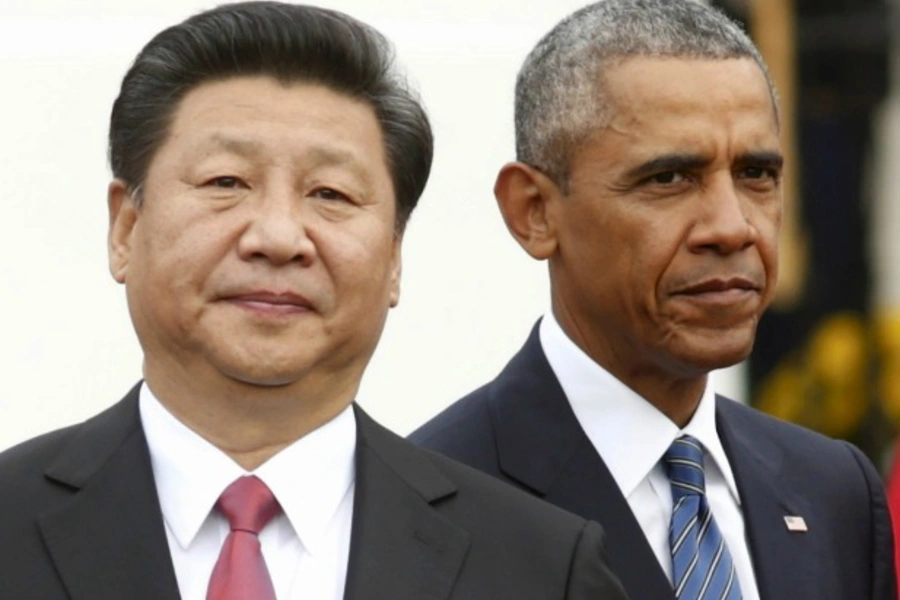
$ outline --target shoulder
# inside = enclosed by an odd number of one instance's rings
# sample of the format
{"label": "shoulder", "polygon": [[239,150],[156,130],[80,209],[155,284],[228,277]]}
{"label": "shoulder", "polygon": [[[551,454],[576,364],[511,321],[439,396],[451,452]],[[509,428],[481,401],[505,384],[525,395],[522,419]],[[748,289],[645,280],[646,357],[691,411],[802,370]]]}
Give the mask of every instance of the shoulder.
{"label": "shoulder", "polygon": [[[70,427],[39,436],[0,453],[0,525],[0,554],[3,564],[0,580],[0,596],[6,598],[9,591],[42,590],[51,589],[57,585],[52,564],[47,558],[46,548],[38,526],[41,516],[64,504],[71,496],[70,490],[50,480],[46,475],[47,470],[75,435],[77,427]],[[12,592],[9,597],[17,595]]]}
{"label": "shoulder", "polygon": [[14,510],[35,513],[60,498],[66,498],[71,491],[71,484],[85,482],[122,443],[140,428],[137,408],[136,387],[123,400],[83,422],[43,434],[8,449],[0,454],[0,487],[5,491],[0,496],[0,522],[8,522]]}
{"label": "shoulder", "polygon": [[416,449],[458,487],[456,493],[439,504],[437,508],[443,516],[469,532],[471,543],[468,562],[518,578],[520,590],[517,597],[544,598],[562,598],[561,589],[569,590],[566,598],[587,598],[608,600],[624,598],[619,582],[611,572],[606,559],[606,538],[601,526],[557,507],[488,475],[448,458],[423,449]]}
{"label": "shoulder", "polygon": [[830,438],[819,433],[768,415],[752,408],[720,397],[718,403],[721,420],[728,423],[720,423],[720,436],[723,425],[730,432],[727,437],[737,438],[744,449],[750,449],[779,472],[783,480],[802,490],[805,495],[817,498],[816,504],[824,509],[829,508],[843,514],[845,520],[850,513],[856,515],[860,524],[866,523],[872,516],[865,507],[877,509],[884,503],[884,491],[881,478],[869,459],[857,448],[847,441]]}
{"label": "shoulder", "polygon": [[410,435],[409,440],[415,444],[446,456],[496,477],[502,477],[501,472],[497,426],[490,405],[492,382],[474,391],[451,405]]}
{"label": "shoulder", "polygon": [[358,483],[366,490],[373,482],[373,476],[379,478],[379,485],[385,485],[389,478],[397,478],[404,488],[429,504],[445,518],[466,530],[477,539],[494,540],[523,540],[560,551],[561,546],[573,547],[586,524],[585,520],[542,501],[493,477],[444,455],[415,445],[384,428],[359,410],[357,415],[359,431],[357,477]]}
{"label": "shoulder", "polygon": [[894,552],[890,517],[881,479],[872,464],[859,449],[845,441],[833,439],[720,397],[717,402],[717,413],[720,435],[730,448],[726,448],[740,486],[741,476],[755,473],[753,480],[760,490],[745,490],[749,503],[769,495],[787,503],[810,523],[809,543],[817,545],[818,560],[823,564],[842,567],[829,570],[829,586],[842,590],[842,597],[895,598]]}
{"label": "shoulder", "polygon": [[409,440],[418,445],[445,453],[455,449],[481,445],[484,440],[492,437],[491,417],[488,405],[491,384],[488,383],[453,403],[421,426],[409,436]]}
{"label": "shoulder", "polygon": [[772,416],[738,402],[719,396],[717,406],[721,418],[727,421],[727,426],[732,430],[756,442],[774,444],[783,452],[788,463],[802,465],[806,468],[818,466],[828,469],[833,469],[835,465],[828,461],[836,461],[839,466],[859,468],[860,459],[870,465],[868,461],[856,447],[846,441],[834,439],[817,432]]}
{"label": "shoulder", "polygon": [[453,455],[456,450],[461,450],[472,442],[479,443],[492,437],[492,409],[506,412],[514,409],[518,401],[536,394],[544,395],[546,385],[555,383],[555,378],[543,352],[539,338],[539,322],[534,325],[524,344],[509,360],[495,378],[459,399],[423,425],[408,438],[417,444]]}
{"label": "shoulder", "polygon": [[523,533],[536,536],[547,536],[547,541],[552,539],[573,541],[585,526],[585,519],[563,510],[481,471],[430,450],[419,448],[416,452],[421,452],[436,468],[457,486],[455,502],[468,514],[478,519],[483,519],[500,528],[505,528],[507,524],[523,529]]}
{"label": "shoulder", "polygon": [[[46,468],[74,436],[79,425],[74,425],[43,434],[12,447],[0,453],[0,486],[7,490],[12,489],[21,489],[21,487],[14,488],[8,487],[16,483],[20,484],[32,479],[43,479],[43,472]],[[8,496],[7,493],[0,496]]]}
{"label": "shoulder", "polygon": [[[357,416],[359,431],[357,478],[357,498],[373,500],[376,493],[393,498],[400,513],[412,508],[425,523],[432,517],[463,532],[468,542],[465,579],[472,586],[470,595],[464,582],[459,597],[524,598],[580,598],[589,596],[564,596],[571,581],[589,581],[591,590],[616,590],[616,583],[605,562],[604,535],[600,526],[554,506],[448,457],[414,445],[382,427],[358,409]],[[597,598],[622,598],[612,592],[593,596]],[[496,594],[485,596],[485,590],[495,590]]]}

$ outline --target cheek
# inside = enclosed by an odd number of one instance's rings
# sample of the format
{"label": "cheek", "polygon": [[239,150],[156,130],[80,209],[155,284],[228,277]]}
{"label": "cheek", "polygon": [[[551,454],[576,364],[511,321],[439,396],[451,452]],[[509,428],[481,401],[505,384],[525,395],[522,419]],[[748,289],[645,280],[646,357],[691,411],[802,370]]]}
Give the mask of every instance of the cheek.
{"label": "cheek", "polygon": [[393,233],[387,231],[382,227],[361,226],[351,229],[320,230],[317,234],[310,231],[310,236],[318,249],[319,257],[330,277],[336,289],[345,295],[342,301],[367,304],[375,300],[374,295],[381,293],[382,288],[389,291],[391,281],[393,250]]}
{"label": "cheek", "polygon": [[176,293],[181,290],[198,291],[234,247],[232,231],[233,227],[223,220],[210,218],[179,219],[179,214],[171,217],[148,222],[146,227],[141,229],[137,240],[143,273],[148,283],[156,287],[155,293],[167,289]]}
{"label": "cheek", "polygon": [[761,239],[758,245],[761,258],[768,282],[768,295],[773,294],[779,271],[779,237],[777,233],[773,233],[771,236]]}
{"label": "cheek", "polygon": [[770,205],[761,207],[754,219],[753,224],[758,234],[757,244],[765,267],[770,272],[770,276],[774,276],[774,272],[777,270],[779,243],[781,231],[781,204],[774,202]]}
{"label": "cheek", "polygon": [[631,256],[630,267],[633,273],[633,279],[642,283],[646,293],[656,294],[666,276],[679,268],[679,261],[690,260],[691,256],[686,242],[687,232],[690,226],[685,220],[676,218],[674,214],[670,219],[652,219],[634,226],[635,234],[632,239],[629,251]]}

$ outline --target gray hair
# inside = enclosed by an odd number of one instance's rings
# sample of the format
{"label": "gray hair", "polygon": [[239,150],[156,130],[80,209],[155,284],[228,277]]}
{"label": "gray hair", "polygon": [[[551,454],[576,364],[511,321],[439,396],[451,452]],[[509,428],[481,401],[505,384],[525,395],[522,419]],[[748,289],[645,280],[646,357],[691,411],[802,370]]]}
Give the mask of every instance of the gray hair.
{"label": "gray hair", "polygon": [[601,0],[566,17],[541,39],[525,60],[516,81],[515,118],[517,159],[538,168],[567,191],[570,163],[574,151],[590,134],[608,123],[611,115],[602,87],[604,69],[631,57],[659,57],[711,59],[750,58],[758,64],[767,81],[777,113],[777,97],[765,63],[751,40],[739,26],[718,10],[696,0]]}

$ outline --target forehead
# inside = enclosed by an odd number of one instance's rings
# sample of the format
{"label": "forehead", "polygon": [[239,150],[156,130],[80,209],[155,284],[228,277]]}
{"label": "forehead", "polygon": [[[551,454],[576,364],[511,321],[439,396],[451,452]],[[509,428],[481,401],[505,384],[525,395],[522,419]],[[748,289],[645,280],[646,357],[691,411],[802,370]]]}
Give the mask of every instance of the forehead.
{"label": "forehead", "polygon": [[707,100],[714,103],[730,105],[765,99],[774,115],[774,107],[766,79],[756,62],[749,58],[736,58],[718,59],[671,57],[651,57],[639,56],[624,59],[609,67],[605,72],[605,86],[610,96],[621,101],[635,101],[642,102],[667,101],[675,104],[688,103],[697,98],[696,91],[702,89]]}
{"label": "forehead", "polygon": [[610,67],[606,72],[602,84],[610,115],[608,125],[596,133],[596,138],[609,135],[627,138],[632,144],[645,143],[684,145],[707,146],[721,145],[734,146],[778,145],[778,129],[774,104],[766,79],[757,64],[750,58],[728,59],[701,59],[636,57],[628,59]]}
{"label": "forehead", "polygon": [[188,92],[178,105],[170,122],[166,138],[156,158],[163,159],[167,156],[179,160],[203,156],[211,152],[226,152],[249,158],[263,158],[287,161],[307,157],[342,161],[378,170],[386,167],[381,129],[373,108],[366,103],[335,91],[325,86],[302,82],[284,84],[270,77],[239,77],[200,84]]}

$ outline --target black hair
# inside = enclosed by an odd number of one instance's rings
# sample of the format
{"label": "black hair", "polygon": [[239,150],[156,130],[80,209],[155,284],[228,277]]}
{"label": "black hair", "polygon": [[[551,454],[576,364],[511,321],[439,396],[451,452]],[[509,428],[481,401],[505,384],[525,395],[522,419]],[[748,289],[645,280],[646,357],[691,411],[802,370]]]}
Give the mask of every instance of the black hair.
{"label": "black hair", "polygon": [[240,2],[205,11],[159,33],[141,50],[124,78],[112,110],[109,135],[109,158],[114,177],[122,179],[140,202],[140,190],[154,154],[165,139],[178,104],[190,90],[203,83],[241,76],[268,75],[283,83],[302,82],[320,84],[349,97],[367,102],[373,109],[380,124],[397,201],[397,226],[402,231],[423,190],[429,175],[433,153],[433,134],[422,104],[395,69],[393,47],[377,30],[343,13],[322,8],[276,2]]}

